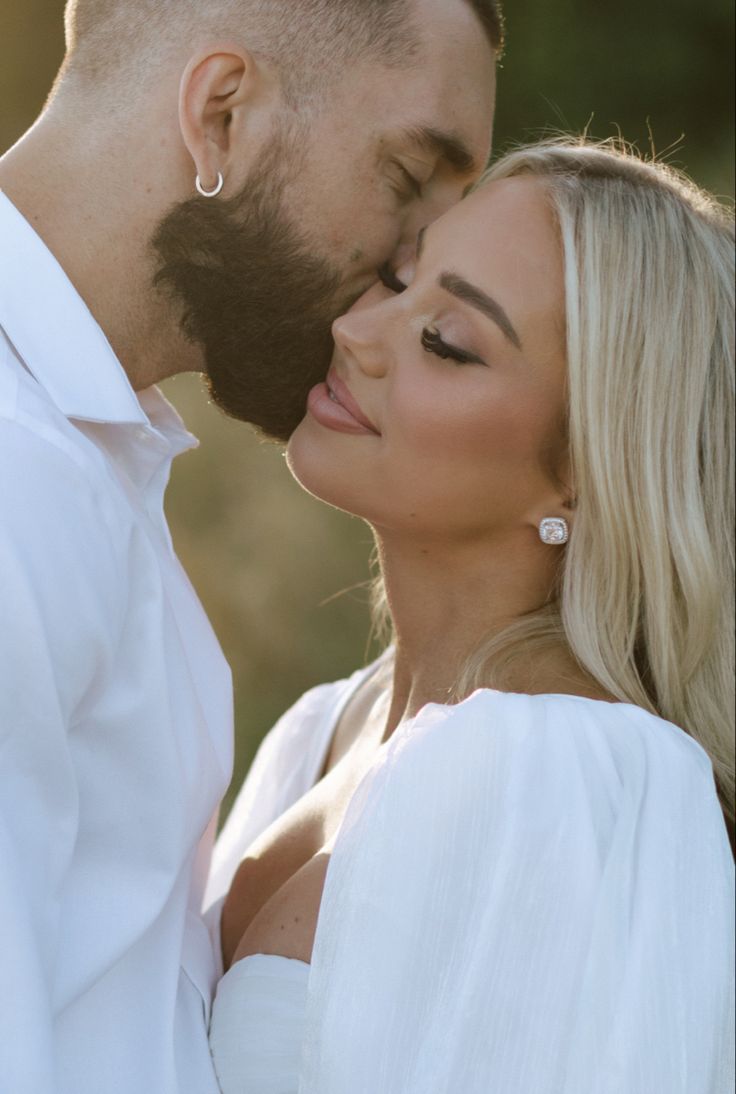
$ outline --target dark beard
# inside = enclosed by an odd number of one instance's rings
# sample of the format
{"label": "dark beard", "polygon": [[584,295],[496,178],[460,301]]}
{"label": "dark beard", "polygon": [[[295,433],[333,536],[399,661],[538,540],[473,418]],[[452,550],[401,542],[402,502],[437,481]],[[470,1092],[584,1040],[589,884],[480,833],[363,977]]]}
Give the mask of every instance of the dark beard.
{"label": "dark beard", "polygon": [[294,163],[294,150],[283,140],[276,140],[269,154],[240,194],[229,200],[194,198],[175,207],[160,223],[151,241],[160,264],[153,283],[165,289],[183,308],[181,323],[187,338],[202,347],[210,393],[215,403],[230,416],[254,424],[270,437],[286,442],[304,416],[308,391],[326,376],[333,350],[331,323],[351,302],[339,298],[340,274],[324,259],[314,255],[283,210],[284,164]]}

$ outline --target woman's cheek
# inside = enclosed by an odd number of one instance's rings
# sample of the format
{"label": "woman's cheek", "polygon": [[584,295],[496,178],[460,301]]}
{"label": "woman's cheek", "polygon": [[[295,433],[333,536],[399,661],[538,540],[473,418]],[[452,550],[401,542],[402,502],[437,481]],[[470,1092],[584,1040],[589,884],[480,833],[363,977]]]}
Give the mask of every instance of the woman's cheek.
{"label": "woman's cheek", "polygon": [[438,392],[430,397],[428,392],[415,391],[398,405],[395,428],[402,445],[425,458],[437,458],[441,453],[454,454],[481,455],[499,428],[495,420],[498,416],[491,407],[480,401],[477,396],[469,392],[462,398],[456,391]]}

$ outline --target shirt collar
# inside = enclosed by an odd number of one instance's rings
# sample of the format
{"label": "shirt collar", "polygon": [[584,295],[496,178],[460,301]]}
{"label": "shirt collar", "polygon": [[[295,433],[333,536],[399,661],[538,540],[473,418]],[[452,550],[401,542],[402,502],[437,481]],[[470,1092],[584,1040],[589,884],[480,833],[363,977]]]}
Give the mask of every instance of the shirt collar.
{"label": "shirt collar", "polygon": [[158,388],[154,386],[139,393],[140,404],[151,427],[148,432],[158,434],[166,440],[170,456],[174,457],[188,450],[198,447],[199,441],[186,428],[179,414]]}
{"label": "shirt collar", "polygon": [[67,418],[93,422],[149,424],[149,420],[121,365],[99,325],[57,261],[37,234],[8,198],[0,192],[0,324],[24,364]]}

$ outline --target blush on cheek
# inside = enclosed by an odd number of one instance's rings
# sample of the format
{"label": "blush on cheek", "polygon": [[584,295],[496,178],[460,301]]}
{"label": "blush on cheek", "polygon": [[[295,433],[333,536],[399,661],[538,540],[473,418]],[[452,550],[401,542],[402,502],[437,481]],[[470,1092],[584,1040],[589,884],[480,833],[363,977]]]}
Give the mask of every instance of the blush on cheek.
{"label": "blush on cheek", "polygon": [[490,459],[497,458],[505,463],[516,458],[525,463],[538,448],[543,435],[540,423],[527,405],[476,399],[470,399],[461,405],[449,400],[441,410],[437,407],[414,407],[413,412],[404,414],[401,441],[408,453],[411,449],[433,462],[441,460],[443,453],[448,460],[463,458],[473,463],[487,464]]}

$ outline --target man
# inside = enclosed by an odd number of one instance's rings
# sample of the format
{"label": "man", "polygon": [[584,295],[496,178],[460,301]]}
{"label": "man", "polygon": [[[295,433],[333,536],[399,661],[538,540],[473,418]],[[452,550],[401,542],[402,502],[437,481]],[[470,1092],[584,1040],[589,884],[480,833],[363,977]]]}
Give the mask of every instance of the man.
{"label": "man", "polygon": [[173,551],[161,505],[172,458],[195,443],[153,384],[179,371],[202,370],[221,408],[279,438],[286,438],[304,413],[305,394],[327,366],[331,320],[375,279],[377,267],[413,246],[418,230],[460,197],[487,160],[501,25],[492,0],[70,0],[66,14],[68,57],[37,125],[0,162],[0,768],[0,1091],[4,1094],[215,1094],[207,1044],[207,1018],[219,966],[200,910],[217,809],[231,774],[231,687],[227,666]]}

